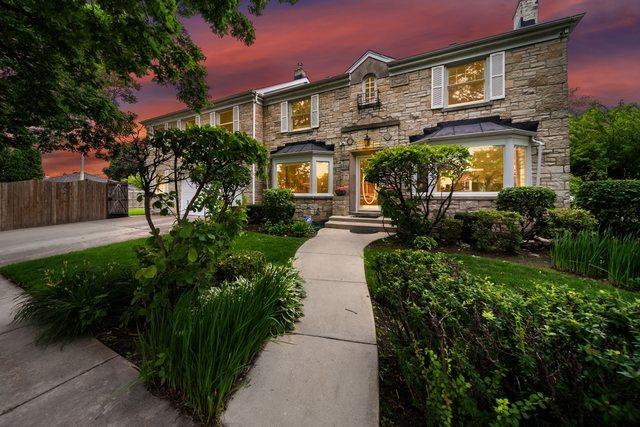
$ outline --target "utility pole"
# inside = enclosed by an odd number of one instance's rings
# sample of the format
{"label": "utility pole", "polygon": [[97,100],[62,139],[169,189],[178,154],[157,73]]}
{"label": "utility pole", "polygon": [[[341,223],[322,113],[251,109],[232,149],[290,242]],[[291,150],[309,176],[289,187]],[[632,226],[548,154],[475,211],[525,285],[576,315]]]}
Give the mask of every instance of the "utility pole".
{"label": "utility pole", "polygon": [[85,174],[84,169],[85,157],[84,153],[81,153],[81,157],[80,176],[80,180],[83,181],[85,180]]}

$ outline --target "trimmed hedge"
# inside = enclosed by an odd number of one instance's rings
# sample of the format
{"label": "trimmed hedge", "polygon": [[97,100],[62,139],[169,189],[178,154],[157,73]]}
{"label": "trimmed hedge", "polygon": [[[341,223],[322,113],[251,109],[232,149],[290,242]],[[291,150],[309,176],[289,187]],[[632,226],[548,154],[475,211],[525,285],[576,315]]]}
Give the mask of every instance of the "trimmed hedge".
{"label": "trimmed hedge", "polygon": [[628,302],[613,294],[590,296],[572,291],[565,286],[537,285],[529,290],[508,289],[468,275],[444,254],[406,250],[379,253],[371,260],[376,282],[371,284],[373,296],[387,323],[391,346],[401,372],[398,377],[400,393],[411,396],[413,406],[424,416],[414,424],[451,425],[635,425],[640,422],[640,377],[636,368],[640,365],[640,300]]}
{"label": "trimmed hedge", "polygon": [[433,228],[432,235],[435,240],[441,244],[446,245],[453,245],[459,243],[462,238],[463,227],[464,225],[462,220],[451,217],[445,217]]}
{"label": "trimmed hedge", "polygon": [[576,195],[576,205],[589,211],[598,219],[600,231],[609,229],[618,234],[625,234],[640,233],[640,180],[606,180],[602,181],[591,181],[583,182]]}
{"label": "trimmed hedge", "polygon": [[516,212],[523,216],[522,229],[522,233],[525,238],[529,238],[540,232],[544,227],[544,219],[547,209],[553,208],[556,200],[556,195],[554,191],[546,187],[524,186],[526,187],[517,187],[505,188],[499,192],[496,202],[496,208],[500,211],[507,211]]}
{"label": "trimmed hedge", "polygon": [[583,231],[592,231],[596,229],[598,223],[594,216],[588,211],[584,209],[562,208],[554,208],[548,210],[546,219],[547,227],[547,233],[552,236],[567,233],[574,235]]}
{"label": "trimmed hedge", "polygon": [[522,242],[521,224],[522,220],[522,216],[515,212],[499,211],[488,209],[483,209],[476,211],[455,213],[455,219],[461,220],[463,224],[462,233],[462,237],[465,242],[470,244],[473,248],[485,252],[516,252],[520,249]]}

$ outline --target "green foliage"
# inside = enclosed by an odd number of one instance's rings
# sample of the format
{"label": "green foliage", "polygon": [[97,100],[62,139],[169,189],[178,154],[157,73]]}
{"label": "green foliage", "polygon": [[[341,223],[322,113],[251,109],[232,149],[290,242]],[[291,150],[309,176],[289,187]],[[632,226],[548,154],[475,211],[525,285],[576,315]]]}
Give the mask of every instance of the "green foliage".
{"label": "green foliage", "polygon": [[245,250],[231,253],[225,256],[218,262],[215,273],[216,283],[221,283],[226,281],[231,282],[239,278],[243,277],[251,280],[254,276],[263,272],[267,264],[265,256],[260,252],[253,250]]}
{"label": "green foliage", "polygon": [[308,223],[303,219],[296,219],[290,222],[282,221],[274,224],[268,223],[264,226],[264,231],[268,234],[279,236],[302,237],[311,237],[314,233],[314,229],[312,225]]}
{"label": "green foliage", "polygon": [[596,278],[606,278],[612,283],[625,288],[636,290],[640,290],[640,240],[634,236],[628,236],[621,238],[615,236],[610,233],[581,232],[576,235],[566,233],[555,238],[551,252],[551,256],[554,266],[561,270],[569,271]]}
{"label": "green foliage", "polygon": [[454,245],[460,242],[462,238],[463,227],[464,225],[462,220],[447,216],[434,228],[432,234],[436,241],[444,245]]}
{"label": "green foliage", "polygon": [[521,225],[522,217],[519,213],[506,211],[501,211],[486,209],[470,212],[460,212],[455,214],[455,218],[463,221],[463,229],[462,233],[464,240],[474,248],[481,251],[488,252],[516,252],[520,249],[522,242]]}
{"label": "green foliage", "polygon": [[526,187],[517,187],[505,188],[499,192],[496,202],[496,208],[500,211],[506,211],[517,212],[523,217],[522,232],[524,238],[530,238],[543,230],[544,226],[544,221],[547,210],[553,208],[556,200],[556,194],[552,189],[545,187],[524,186]]}
{"label": "green foliage", "polygon": [[640,233],[640,180],[606,180],[585,182],[579,188],[576,199],[577,206],[591,212],[598,221],[600,230],[611,230],[619,234]]}
{"label": "green foliage", "polygon": [[264,191],[263,198],[264,198],[263,211],[266,220],[273,224],[291,220],[295,212],[294,192],[289,189],[282,189],[272,188]]}
{"label": "green foliage", "polygon": [[554,208],[547,211],[546,223],[549,235],[553,235],[563,234],[567,232],[574,235],[582,231],[592,231],[596,229],[598,223],[594,216],[588,211],[584,209],[570,208]]}
{"label": "green foliage", "polygon": [[270,266],[251,280],[243,278],[219,288],[215,287],[199,295],[191,291],[181,297],[173,311],[166,308],[154,310],[149,319],[149,327],[140,333],[140,349],[142,357],[141,376],[147,381],[167,386],[184,398],[185,402],[201,420],[207,423],[213,421],[223,408],[225,400],[251,360],[271,335],[282,333],[293,328],[293,323],[301,313],[302,282],[293,268],[284,266]]}
{"label": "green foliage", "polygon": [[0,182],[11,182],[29,180],[41,180],[44,176],[40,152],[36,148],[30,147],[12,149],[7,147],[0,146]]}
{"label": "green foliage", "polygon": [[[451,201],[453,189],[470,163],[471,156],[466,148],[459,146],[420,144],[422,145],[403,145],[378,151],[368,160],[366,168],[366,180],[378,185],[380,205],[384,216],[389,217],[397,228],[397,235],[409,244],[418,236],[429,235],[432,229],[444,218]],[[443,177],[452,181],[451,192],[434,194],[437,184]]]}
{"label": "green foliage", "polygon": [[249,224],[254,224],[254,225],[263,223],[265,219],[264,211],[262,205],[247,205],[247,216]]}
{"label": "green foliage", "polygon": [[402,381],[423,418],[414,422],[435,425],[516,425],[534,420],[536,424],[560,425],[588,424],[601,425],[637,424],[640,419],[637,397],[640,392],[640,378],[637,367],[640,362],[640,300],[628,302],[617,296],[601,293],[589,297],[562,286],[533,284],[531,288],[517,292],[468,275],[445,254],[422,251],[390,251],[377,253],[370,262],[376,279],[371,285],[373,297],[388,323],[392,349],[398,361]]}
{"label": "green foliage", "polygon": [[437,243],[435,239],[429,236],[419,236],[414,239],[413,243],[413,247],[420,250],[427,250],[427,251],[435,249],[437,247]]}
{"label": "green foliage", "polygon": [[207,87],[203,53],[192,41],[183,24],[185,19],[197,15],[207,23],[213,33],[219,36],[230,35],[248,44],[255,40],[254,26],[243,11],[259,16],[267,4],[267,0],[252,0],[241,6],[238,1],[166,0],[133,1],[116,3],[102,0],[89,2],[68,0],[45,2],[35,0],[5,1],[0,6],[0,66],[3,72],[0,87],[0,145],[23,146],[37,143],[50,149],[63,148],[87,150],[113,141],[115,136],[130,131],[134,116],[119,110],[118,102],[135,102],[133,93],[139,86],[138,78],[149,75],[157,84],[176,86],[178,99],[194,109],[201,109],[207,105]]}
{"label": "green foliage", "polygon": [[114,265],[109,265],[103,269],[89,264],[71,267],[64,263],[60,269],[46,272],[44,284],[27,287],[26,293],[19,298],[16,320],[30,322],[40,327],[38,341],[44,343],[70,339],[101,330],[118,322],[121,315],[129,308],[134,291],[135,283],[131,270],[127,268],[118,268]]}
{"label": "green foliage", "polygon": [[640,179],[640,107],[635,104],[622,104],[609,108],[599,105],[594,105],[582,114],[570,116],[569,126],[569,139],[571,151],[571,170],[573,174],[586,180],[621,179]]}

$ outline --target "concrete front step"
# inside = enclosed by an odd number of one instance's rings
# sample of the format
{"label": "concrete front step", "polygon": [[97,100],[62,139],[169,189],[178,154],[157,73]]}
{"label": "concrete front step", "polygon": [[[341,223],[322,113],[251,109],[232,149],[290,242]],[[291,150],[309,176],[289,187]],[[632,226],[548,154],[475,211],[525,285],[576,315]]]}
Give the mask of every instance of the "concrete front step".
{"label": "concrete front step", "polygon": [[332,228],[354,230],[372,230],[384,232],[385,231],[393,231],[396,229],[391,225],[391,221],[387,218],[383,219],[382,217],[376,218],[366,218],[350,216],[339,216],[335,215],[330,217],[328,222],[324,224],[326,228]]}

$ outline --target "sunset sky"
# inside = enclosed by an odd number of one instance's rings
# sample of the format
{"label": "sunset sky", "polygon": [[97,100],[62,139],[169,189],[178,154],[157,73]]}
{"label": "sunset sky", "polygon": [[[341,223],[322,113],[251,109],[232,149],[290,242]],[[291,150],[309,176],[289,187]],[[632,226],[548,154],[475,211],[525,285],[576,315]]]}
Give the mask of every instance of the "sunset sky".
{"label": "sunset sky", "polygon": [[[262,16],[253,18],[256,30],[256,42],[248,47],[230,37],[222,39],[212,34],[206,24],[197,17],[185,22],[187,29],[205,54],[210,96],[214,98],[290,80],[297,63],[302,61],[311,81],[342,73],[368,48],[396,59],[511,30],[516,0],[300,0],[294,6],[272,2]],[[592,96],[609,105],[621,101],[640,102],[640,0],[540,0],[540,20],[545,21],[585,12],[586,16],[571,37],[569,45],[569,84],[571,88],[579,88],[579,94]],[[122,105],[123,109],[134,112],[140,120],[185,107],[175,99],[175,91],[170,87],[161,87],[145,80],[139,93],[137,103]],[[45,173],[51,177],[79,170],[79,156],[71,153],[50,153],[43,157]],[[105,162],[88,158],[86,172],[100,174]]]}

